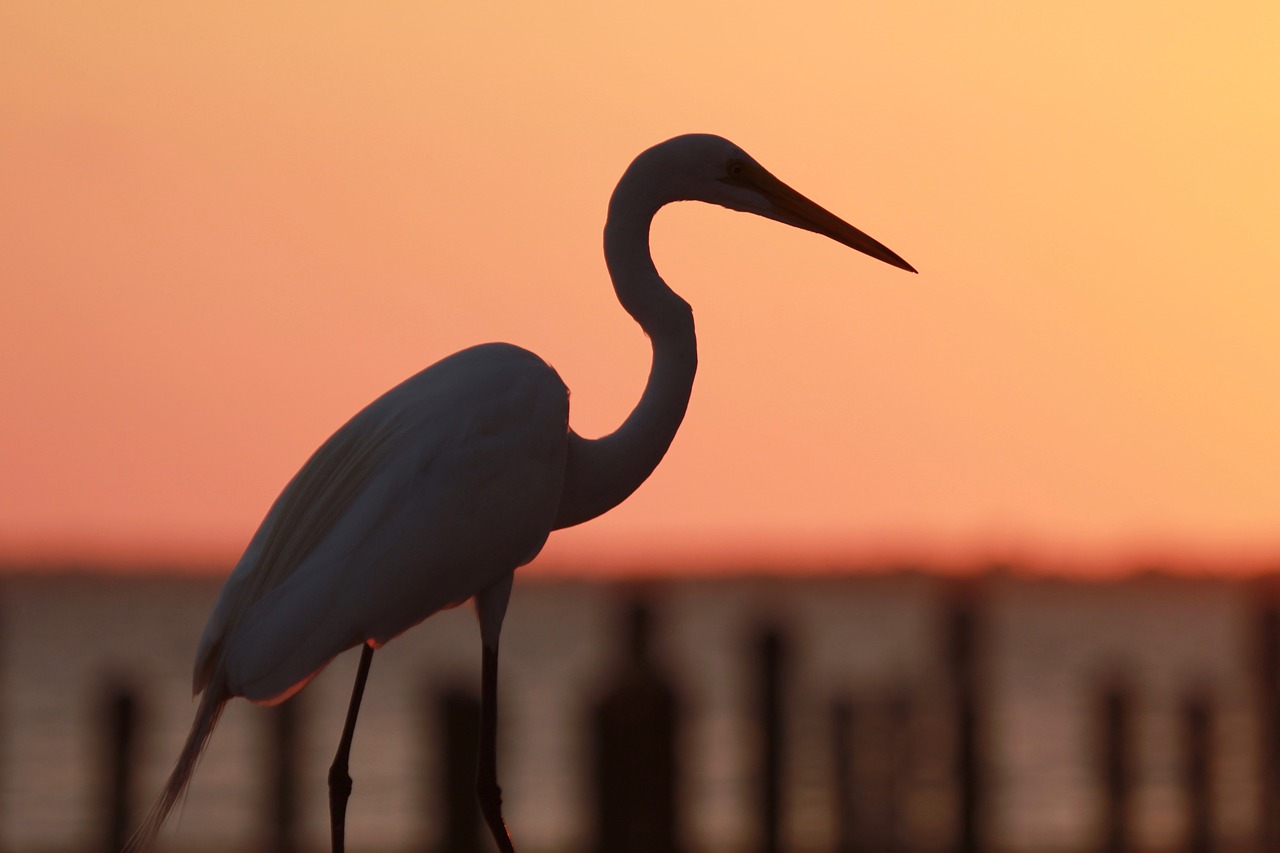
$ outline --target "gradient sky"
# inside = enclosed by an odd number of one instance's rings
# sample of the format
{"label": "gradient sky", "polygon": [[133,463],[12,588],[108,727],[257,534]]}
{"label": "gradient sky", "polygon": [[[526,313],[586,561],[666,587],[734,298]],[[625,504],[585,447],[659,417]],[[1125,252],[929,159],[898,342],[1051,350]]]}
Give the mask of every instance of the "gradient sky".
{"label": "gradient sky", "polygon": [[653,251],[666,280],[695,306],[702,366],[684,429],[651,482],[607,518],[556,535],[541,562],[594,567],[699,561],[843,560],[888,553],[958,559],[1008,552],[1096,567],[1153,555],[1222,564],[1280,556],[1280,12],[1274,4],[1137,2],[779,3],[164,3],[96,1],[0,4],[0,557],[233,560],[284,482],[328,434],[379,392],[469,343],[504,339],[540,352],[574,389],[572,423],[586,436],[611,431],[638,397],[648,367],[647,341],[613,299],[599,251],[604,209],[615,179],[640,149],[680,132],[711,131],[733,138],[783,179],[895,249],[922,271],[912,277],[810,234],[711,207],[681,204],[661,214]]}

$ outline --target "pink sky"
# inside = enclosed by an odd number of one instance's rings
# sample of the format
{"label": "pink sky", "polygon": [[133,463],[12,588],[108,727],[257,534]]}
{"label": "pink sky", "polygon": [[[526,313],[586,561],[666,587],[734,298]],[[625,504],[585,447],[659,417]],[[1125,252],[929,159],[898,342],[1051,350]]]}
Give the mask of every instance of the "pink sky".
{"label": "pink sky", "polygon": [[234,560],[278,490],[320,441],[362,405],[419,368],[471,343],[504,339],[540,352],[573,388],[573,424],[586,436],[611,431],[639,396],[649,359],[645,338],[615,303],[599,254],[604,208],[615,179],[638,150],[677,133],[708,130],[733,138],[782,178],[902,254],[922,272],[912,278],[818,237],[710,207],[681,205],[660,215],[653,251],[666,280],[694,305],[701,340],[701,367],[685,427],[651,482],[606,518],[555,536],[540,563],[600,567],[706,562],[845,561],[889,554],[961,560],[1008,552],[1050,562],[1114,565],[1149,555],[1222,564],[1280,558],[1280,182],[1278,11],[1264,4],[983,3],[978,9],[916,4],[645,4],[644,13],[565,2],[510,9],[474,4],[296,5],[89,2],[0,6],[0,275],[5,297],[0,319],[0,557]]}

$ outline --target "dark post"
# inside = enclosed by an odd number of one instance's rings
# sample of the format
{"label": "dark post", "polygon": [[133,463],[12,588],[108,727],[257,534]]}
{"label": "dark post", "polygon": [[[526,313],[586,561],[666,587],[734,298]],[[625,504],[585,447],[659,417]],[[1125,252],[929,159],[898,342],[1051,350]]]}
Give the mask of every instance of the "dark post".
{"label": "dark post", "polygon": [[884,838],[884,849],[890,853],[896,853],[904,847],[908,829],[903,801],[907,770],[909,766],[910,728],[913,711],[913,698],[907,689],[899,689],[890,695],[887,705],[889,736],[885,739],[886,755],[886,776],[884,787],[887,796]]}
{"label": "dark post", "polygon": [[1131,690],[1123,679],[1113,677],[1102,692],[1100,714],[1101,720],[1100,759],[1104,807],[1102,851],[1106,853],[1127,853],[1130,849],[1130,808],[1133,758],[1130,753],[1133,735]]}
{"label": "dark post", "polygon": [[602,853],[673,853],[679,848],[678,765],[677,751],[678,705],[674,691],[651,656],[651,612],[647,605],[637,601],[630,606],[626,627],[626,658],[616,669],[617,675],[593,711],[594,755],[593,776],[596,812],[596,849]]}
{"label": "dark post", "polygon": [[983,785],[980,746],[979,620],[975,586],[965,583],[954,591],[947,632],[949,661],[955,707],[956,763],[958,811],[957,852],[962,853],[980,853],[986,848],[982,831]]}
{"label": "dark post", "polygon": [[1257,666],[1257,700],[1258,730],[1260,735],[1258,849],[1264,853],[1280,850],[1280,603],[1277,599],[1275,578],[1258,586],[1262,602],[1258,619]]}
{"label": "dark post", "polygon": [[1190,853],[1211,853],[1214,847],[1214,819],[1212,803],[1212,772],[1213,758],[1212,711],[1209,697],[1205,691],[1195,691],[1186,698],[1182,709],[1185,757],[1184,769],[1188,811],[1188,836],[1186,850]]}
{"label": "dark post", "polygon": [[480,701],[475,692],[464,688],[453,688],[439,694],[436,701],[438,716],[437,741],[442,759],[437,770],[443,802],[443,830],[439,850],[443,853],[480,853],[480,815],[476,792],[476,771],[480,737]]}
{"label": "dark post", "polygon": [[761,853],[781,853],[781,831],[783,778],[785,758],[784,742],[785,732],[785,651],[783,638],[778,628],[768,627],[757,636],[757,649],[759,672],[757,707],[762,753],[760,758],[761,780],[760,801],[761,823]]}
{"label": "dark post", "polygon": [[133,689],[122,683],[113,683],[106,688],[104,705],[103,752],[105,760],[103,784],[104,850],[108,853],[118,853],[128,839],[131,829],[133,779],[136,759],[136,741],[138,706]]}
{"label": "dark post", "polygon": [[296,839],[298,788],[298,736],[300,696],[295,696],[279,705],[266,710],[268,747],[265,751],[269,764],[267,775],[270,787],[268,794],[269,810],[267,817],[269,824],[266,830],[267,850],[282,853],[294,853],[299,848]]}
{"label": "dark post", "polygon": [[833,753],[833,783],[836,853],[857,853],[860,816],[857,809],[854,775],[854,740],[857,722],[856,708],[852,701],[846,698],[834,700],[831,710]]}

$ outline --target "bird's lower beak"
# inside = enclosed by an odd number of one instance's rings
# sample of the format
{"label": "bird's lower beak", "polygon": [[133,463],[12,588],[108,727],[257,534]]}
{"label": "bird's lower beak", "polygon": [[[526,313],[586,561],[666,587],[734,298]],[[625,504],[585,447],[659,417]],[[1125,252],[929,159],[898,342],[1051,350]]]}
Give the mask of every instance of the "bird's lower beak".
{"label": "bird's lower beak", "polygon": [[916,272],[915,268],[890,249],[807,198],[769,173],[756,178],[760,189],[774,205],[774,218],[778,221],[828,237],[840,243],[891,265],[910,272]]}

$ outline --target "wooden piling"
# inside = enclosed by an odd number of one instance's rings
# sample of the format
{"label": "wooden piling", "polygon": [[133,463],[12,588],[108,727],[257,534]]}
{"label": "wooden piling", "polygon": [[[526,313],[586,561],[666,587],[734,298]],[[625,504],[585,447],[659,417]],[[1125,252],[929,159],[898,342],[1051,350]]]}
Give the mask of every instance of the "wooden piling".
{"label": "wooden piling", "polygon": [[592,788],[595,795],[595,849],[601,853],[674,853],[680,846],[679,761],[677,750],[679,704],[669,680],[651,654],[651,610],[647,604],[637,600],[629,605],[626,623],[625,655],[613,668],[614,676],[592,710],[593,753]]}
{"label": "wooden piling", "polygon": [[1102,796],[1102,836],[1100,848],[1103,853],[1130,853],[1132,840],[1131,833],[1132,782],[1134,775],[1134,762],[1132,752],[1134,734],[1132,689],[1127,679],[1114,675],[1105,683],[1101,693],[1099,707],[1099,746],[1100,788]]}
{"label": "wooden piling", "polygon": [[910,834],[904,802],[909,762],[910,729],[914,710],[914,698],[906,688],[893,691],[888,697],[886,708],[888,733],[884,740],[885,755],[882,761],[885,774],[882,785],[885,793],[885,811],[882,848],[888,853],[896,853],[907,848],[907,839]]}
{"label": "wooden piling", "polygon": [[983,829],[984,781],[981,748],[980,709],[982,684],[980,676],[980,640],[981,628],[976,586],[965,582],[953,590],[946,629],[947,655],[954,707],[954,728],[956,741],[957,851],[961,853],[981,853],[986,849]]}
{"label": "wooden piling", "polygon": [[850,698],[837,698],[831,705],[832,752],[832,781],[835,849],[836,853],[860,853],[859,840],[861,817],[859,813],[855,779],[855,757],[854,748],[856,728],[858,724],[857,708]]}
{"label": "wooden piling", "polygon": [[1280,599],[1277,594],[1277,580],[1272,578],[1257,587],[1260,604],[1257,617],[1256,656],[1256,713],[1259,741],[1257,850],[1264,853],[1280,850]]}
{"label": "wooden piling", "polygon": [[103,832],[102,841],[104,853],[119,853],[132,831],[134,778],[137,759],[137,740],[139,705],[134,689],[122,681],[112,681],[104,690],[101,708],[104,765],[101,785],[102,795]]}
{"label": "wooden piling", "polygon": [[277,706],[265,709],[267,747],[264,751],[268,762],[266,773],[268,784],[266,825],[265,832],[267,853],[295,853],[299,848],[297,837],[298,814],[299,748],[300,739],[298,734],[302,702],[301,695],[297,695]]}
{"label": "wooden piling", "polygon": [[427,771],[435,774],[439,781],[438,787],[442,800],[442,827],[439,851],[443,853],[482,853],[480,833],[481,821],[476,792],[476,777],[480,738],[480,701],[474,690],[457,687],[438,693],[435,698],[437,717],[436,741],[440,758],[437,766]]}
{"label": "wooden piling", "polygon": [[761,629],[757,635],[755,646],[758,678],[755,710],[761,735],[760,784],[758,805],[760,817],[760,837],[759,850],[763,853],[782,853],[782,806],[785,758],[785,683],[786,649],[780,630],[771,626]]}
{"label": "wooden piling", "polygon": [[1198,689],[1189,693],[1184,699],[1181,711],[1184,748],[1183,779],[1186,793],[1188,822],[1185,848],[1188,853],[1213,853],[1215,842],[1213,795],[1213,716],[1210,698],[1206,691]]}

